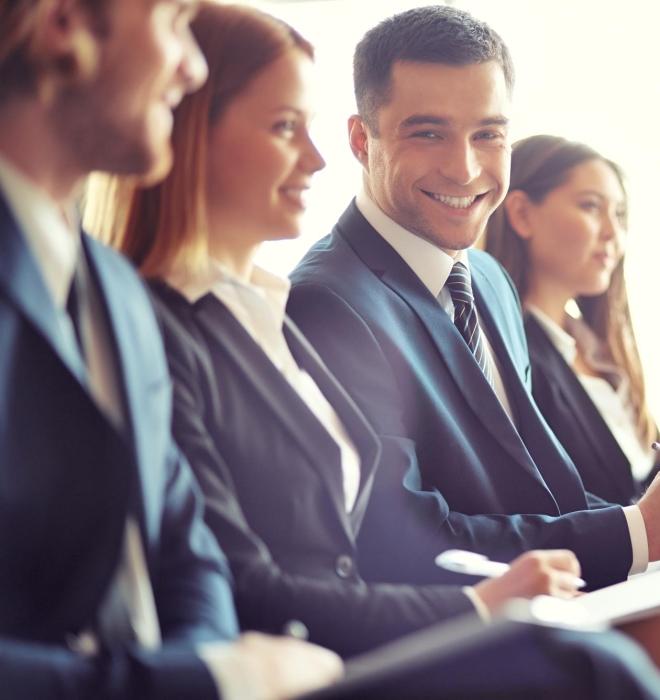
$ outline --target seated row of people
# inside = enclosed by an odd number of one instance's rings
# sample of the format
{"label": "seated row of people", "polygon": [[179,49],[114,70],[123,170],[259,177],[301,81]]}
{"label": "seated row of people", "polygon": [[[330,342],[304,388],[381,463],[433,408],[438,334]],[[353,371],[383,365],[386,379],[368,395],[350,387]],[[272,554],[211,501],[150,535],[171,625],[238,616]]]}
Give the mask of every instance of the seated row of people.
{"label": "seated row of people", "polygon": [[[284,697],[337,677],[337,658],[312,644],[250,635],[219,646],[237,634],[225,569],[216,546],[203,524],[184,453],[204,494],[206,523],[229,559],[240,627],[277,634],[294,618],[305,623],[311,639],[346,657],[452,616],[475,610],[486,619],[509,598],[546,592],[572,597],[580,564],[567,548],[578,550],[589,586],[601,586],[643,566],[658,548],[654,490],[627,511],[585,493],[573,466],[529,399],[521,325],[506,278],[484,254],[450,254],[471,244],[506,193],[505,116],[511,71],[507,48],[488,26],[457,10],[437,6],[399,14],[368,33],[355,54],[359,116],[350,121],[351,144],[365,171],[365,189],[334,231],[300,266],[288,309],[316,342],[314,349],[286,311],[289,285],[253,265],[261,241],[298,235],[305,191],[324,162],[309,137],[312,46],[286,24],[249,8],[203,3],[191,27],[204,61],[187,33],[188,11],[158,2],[148,9],[117,0],[105,19],[166,72],[166,38],[180,47],[179,62],[149,102],[117,104],[116,95],[129,90],[118,67],[131,65],[77,3],[44,20],[60,73],[50,90],[10,99],[0,112],[4,206],[2,236],[8,252],[2,278],[4,383],[3,473],[0,676],[15,697]],[[610,697],[659,697],[660,682],[644,656],[617,634],[595,639],[575,633],[531,639],[522,632],[510,647],[496,645],[435,669],[418,692],[477,697],[598,692],[594,673],[573,667],[576,652],[611,674]],[[190,90],[174,114],[171,173],[155,187],[122,178],[110,183],[111,205],[103,208],[111,241],[147,278],[163,336],[174,390],[172,406],[153,317],[128,265],[86,236],[80,248],[63,211],[80,176],[94,169],[151,176],[163,166],[168,106]],[[434,566],[435,553],[458,545],[515,560],[507,575],[475,585]],[[99,42],[101,80],[68,63],[81,39],[62,40],[77,22],[90,27],[84,41]],[[429,295],[427,282],[434,265],[445,271],[447,300]],[[33,136],[37,150],[24,157],[17,153],[18,134]],[[60,123],[76,108],[87,137]],[[466,142],[472,173],[452,151]],[[44,148],[63,133],[70,136],[53,154]],[[497,665],[497,681],[473,671]],[[526,674],[519,668],[522,651],[533,659]],[[533,546],[563,549],[522,554]],[[427,254],[429,264],[421,273],[415,264]],[[48,522],[59,514],[60,535]],[[156,84],[154,67],[142,77]]]}
{"label": "seated row of people", "polygon": [[[428,558],[428,588],[399,585],[362,572],[361,525],[372,507],[374,481],[382,467],[380,443],[369,423],[285,311],[289,284],[253,264],[255,252],[262,241],[296,236],[300,230],[304,191],[324,162],[310,139],[312,48],[294,29],[240,6],[202,9],[192,28],[209,64],[209,78],[203,88],[186,98],[175,116],[172,171],[162,183],[146,189],[128,180],[108,183],[114,202],[102,209],[121,213],[107,221],[107,235],[114,235],[114,244],[135,263],[149,282],[163,334],[174,388],[173,435],[192,467],[206,497],[206,519],[228,557],[236,582],[235,597],[242,626],[278,632],[291,617],[303,620],[313,640],[349,656],[429,623],[482,607],[486,616],[508,598],[552,591],[572,595],[569,573],[579,574],[578,562],[567,552],[522,558],[505,578],[488,580],[466,591],[463,578],[433,566],[434,556],[453,542],[429,530],[427,553],[418,548],[414,531],[409,533],[414,555]],[[415,570],[401,569],[400,584],[419,583]],[[396,562],[399,548],[389,545],[389,554]],[[413,527],[410,523],[394,521],[393,527]],[[251,61],[234,62],[244,51]]]}
{"label": "seated row of people", "polygon": [[[420,419],[393,395],[379,396],[373,385],[363,391],[350,373],[381,372],[382,382],[402,380],[393,367],[376,366],[377,352],[362,352],[359,334],[319,291],[329,275],[327,265],[303,262],[289,309],[315,332],[323,332],[315,350],[286,313],[290,285],[254,265],[254,256],[261,242],[299,235],[305,190],[324,163],[309,136],[313,49],[294,29],[240,7],[202,11],[192,27],[211,68],[204,88],[187,98],[176,115],[173,141],[174,167],[163,183],[149,189],[120,179],[109,187],[114,199],[106,234],[135,264],[149,282],[163,330],[175,390],[173,432],[206,493],[207,521],[227,554],[236,578],[236,602],[242,625],[277,632],[291,616],[303,619],[313,640],[349,656],[396,636],[476,607],[485,617],[510,596],[543,592],[523,572],[531,560],[522,558],[506,578],[465,589],[466,580],[434,566],[435,553],[459,543],[510,559],[535,546],[581,547],[592,587],[616,581],[628,572],[614,556],[603,562],[603,551],[613,545],[602,534],[621,513],[620,507],[589,511],[587,494],[551,433],[555,479],[572,479],[550,496],[565,502],[554,512],[539,498],[534,510],[530,493],[516,493],[499,512],[492,494],[510,487],[494,473],[481,480],[493,485],[480,509],[452,506],[441,489],[428,509],[401,490],[415,464],[408,446],[392,449],[401,426],[386,431],[372,404],[397,413],[403,425]],[[405,51],[413,52],[426,13],[409,13],[372,31],[357,49],[356,66],[363,66],[367,93],[375,55],[399,62],[402,29],[411,33]],[[559,569],[578,572],[563,555],[554,555],[547,590],[571,596],[570,578]],[[381,174],[365,164],[365,191],[356,204],[374,212]],[[334,295],[347,295],[357,276],[349,264],[337,266]],[[358,155],[367,125],[352,118],[351,142]],[[427,92],[427,104],[406,106],[412,114],[433,114],[439,98]],[[453,32],[455,15],[439,13],[438,26]],[[463,484],[454,502],[466,504],[476,496]],[[373,310],[374,323],[387,322],[386,304]],[[456,479],[449,470],[444,462],[435,466],[440,479]],[[345,385],[338,384],[317,352],[327,357]],[[353,355],[352,365],[331,355],[336,351]],[[249,50],[251,62],[231,62]],[[545,428],[537,414],[533,414],[539,435]],[[418,485],[415,497],[431,495]],[[429,418],[413,430],[434,424]],[[581,525],[593,516],[594,528]],[[413,55],[415,61],[438,57]]]}

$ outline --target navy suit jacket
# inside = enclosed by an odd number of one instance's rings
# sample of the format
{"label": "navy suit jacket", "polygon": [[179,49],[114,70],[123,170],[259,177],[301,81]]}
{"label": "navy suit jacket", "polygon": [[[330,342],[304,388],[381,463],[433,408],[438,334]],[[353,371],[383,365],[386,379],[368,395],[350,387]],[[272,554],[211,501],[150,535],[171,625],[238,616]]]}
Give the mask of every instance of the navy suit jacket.
{"label": "navy suit jacket", "polygon": [[525,326],[531,359],[533,396],[544,417],[578,469],[586,489],[611,502],[627,505],[641,495],[643,485],[636,482],[631,472],[630,464],[600,413],[572,369],[557,350],[545,331],[533,315],[527,314],[525,320]]}
{"label": "navy suit jacket", "polygon": [[[475,609],[458,586],[367,585],[361,576],[356,541],[369,500],[380,451],[379,442],[366,420],[292,322],[285,319],[285,337],[298,364],[308,372],[342,420],[361,458],[361,480],[357,501],[349,515],[345,509],[339,448],[283,375],[231,313],[212,293],[192,304],[165,283],[152,284],[174,385],[173,432],[201,484],[206,500],[206,519],[228,556],[235,579],[235,595],[241,626],[279,634],[287,621],[299,618],[308,628],[311,641],[327,646],[347,657],[412,631]],[[459,580],[454,574],[446,574],[446,582]]]}
{"label": "navy suit jacket", "polygon": [[384,455],[361,536],[361,555],[371,574],[393,581],[413,573],[421,581],[435,580],[432,553],[448,547],[465,547],[507,560],[530,548],[569,547],[579,556],[588,585],[598,587],[625,579],[633,557],[627,525],[622,510],[586,493],[575,467],[543,419],[529,393],[529,361],[518,300],[508,277],[494,259],[482,252],[470,251],[470,264],[477,310],[499,363],[517,425],[515,429],[448,315],[394,249],[370,226],[352,202],[331,233],[312,247],[292,275],[293,287],[288,310],[374,426],[383,443]]}
{"label": "navy suit jacket", "polygon": [[[128,264],[119,256],[93,240],[83,236],[83,249],[103,303],[114,344],[128,428],[120,435],[101,412],[85,386],[79,356],[71,352],[58,325],[57,314],[36,262],[0,195],[0,686],[4,698],[146,698],[217,697],[211,676],[190,648],[198,641],[234,637],[237,627],[225,563],[202,519],[200,500],[189,468],[170,438],[171,386],[158,330],[145,290]],[[105,649],[100,656],[85,658],[67,647],[76,634],[95,625],[99,608],[120,561],[125,523],[129,512],[139,523],[164,642],[162,649],[151,653],[133,647]]]}

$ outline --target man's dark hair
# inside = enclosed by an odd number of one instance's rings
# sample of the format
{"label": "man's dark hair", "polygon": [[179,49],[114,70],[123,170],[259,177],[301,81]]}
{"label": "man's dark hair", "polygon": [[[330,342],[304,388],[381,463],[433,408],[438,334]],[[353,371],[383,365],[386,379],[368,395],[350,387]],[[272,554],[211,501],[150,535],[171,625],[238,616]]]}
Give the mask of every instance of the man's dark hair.
{"label": "man's dark hair", "polygon": [[496,61],[502,67],[507,87],[511,92],[514,81],[514,71],[510,53],[500,36],[485,23],[458,9],[442,5],[433,5],[406,11],[386,19],[367,32],[357,46],[354,55],[354,88],[359,114],[373,133],[377,136],[377,111],[388,101],[391,82],[392,65],[398,61],[437,63],[459,66]]}

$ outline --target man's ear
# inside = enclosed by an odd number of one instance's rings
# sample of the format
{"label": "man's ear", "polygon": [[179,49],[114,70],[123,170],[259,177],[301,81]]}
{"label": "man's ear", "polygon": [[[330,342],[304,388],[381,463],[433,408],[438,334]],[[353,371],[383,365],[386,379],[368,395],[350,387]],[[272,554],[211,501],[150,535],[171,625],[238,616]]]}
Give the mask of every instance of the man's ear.
{"label": "man's ear", "polygon": [[52,95],[58,84],[71,84],[83,82],[95,74],[99,56],[99,40],[93,29],[95,19],[79,0],[50,0],[41,4],[30,46],[30,52],[38,73],[39,91],[42,96],[48,97]]}
{"label": "man's ear", "polygon": [[523,239],[529,239],[534,235],[530,221],[530,214],[533,204],[526,193],[521,190],[511,190],[507,195],[503,203],[507,216],[509,222],[514,232]]}
{"label": "man's ear", "polygon": [[368,128],[362,119],[359,115],[351,115],[348,120],[348,126],[349,144],[354,155],[366,170],[368,170],[368,157],[369,137]]}

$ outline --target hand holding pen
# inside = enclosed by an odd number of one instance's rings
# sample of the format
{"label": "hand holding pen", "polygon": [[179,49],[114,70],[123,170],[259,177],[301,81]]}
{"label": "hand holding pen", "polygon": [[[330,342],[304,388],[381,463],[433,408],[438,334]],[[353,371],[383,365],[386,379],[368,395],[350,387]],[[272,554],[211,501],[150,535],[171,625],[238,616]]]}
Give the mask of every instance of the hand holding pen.
{"label": "hand holding pen", "polygon": [[516,558],[510,565],[498,562],[492,562],[482,555],[460,550],[449,550],[439,555],[435,561],[441,567],[465,574],[489,577],[474,586],[474,590],[491,613],[512,598],[531,598],[537,595],[550,595],[562,598],[573,598],[586,583],[579,577],[580,569],[578,560],[570,550],[541,550],[528,552]]}

